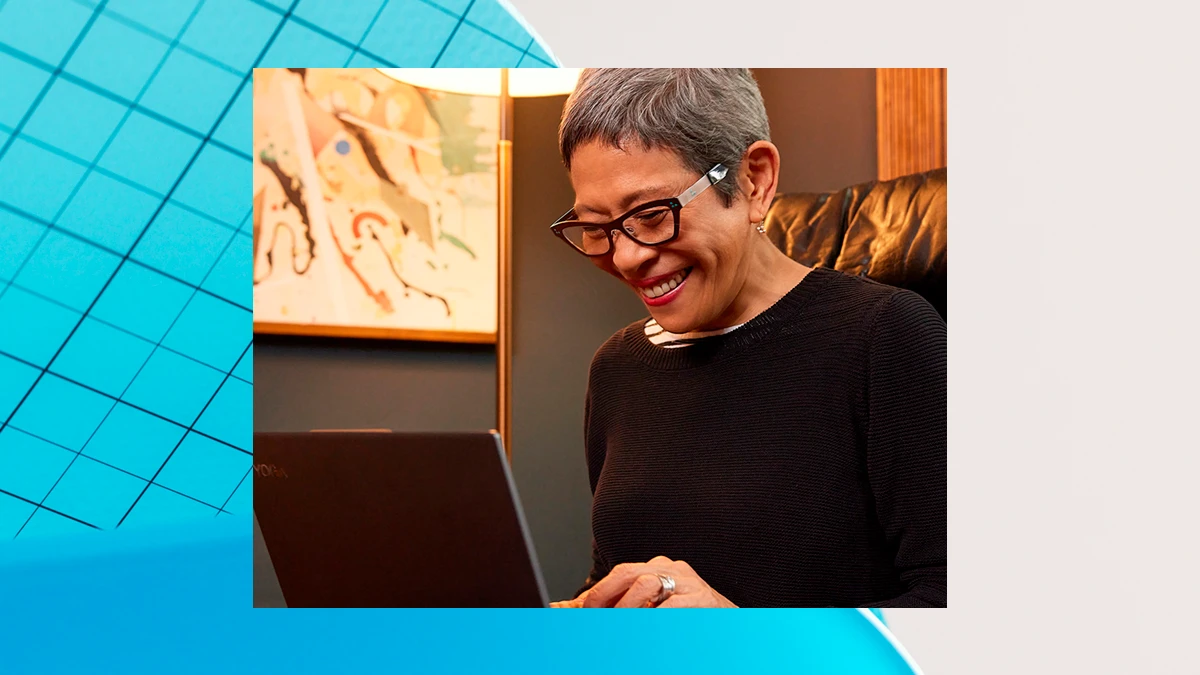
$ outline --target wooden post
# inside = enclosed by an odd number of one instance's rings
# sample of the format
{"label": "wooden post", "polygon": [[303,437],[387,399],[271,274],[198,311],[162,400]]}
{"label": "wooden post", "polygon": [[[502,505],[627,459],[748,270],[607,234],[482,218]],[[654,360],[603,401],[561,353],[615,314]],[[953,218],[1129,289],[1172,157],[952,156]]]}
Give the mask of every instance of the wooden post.
{"label": "wooden post", "polygon": [[876,70],[878,179],[885,180],[947,166],[946,127],[946,102],[947,70],[928,68],[880,68]]}

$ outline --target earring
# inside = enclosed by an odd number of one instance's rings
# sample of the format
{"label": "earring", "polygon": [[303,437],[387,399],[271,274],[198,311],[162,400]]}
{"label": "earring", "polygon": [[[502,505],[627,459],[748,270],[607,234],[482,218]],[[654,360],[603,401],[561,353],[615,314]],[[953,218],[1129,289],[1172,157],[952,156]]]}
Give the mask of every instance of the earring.
{"label": "earring", "polygon": [[761,222],[755,225],[758,232],[765,235],[766,233],[762,223]]}

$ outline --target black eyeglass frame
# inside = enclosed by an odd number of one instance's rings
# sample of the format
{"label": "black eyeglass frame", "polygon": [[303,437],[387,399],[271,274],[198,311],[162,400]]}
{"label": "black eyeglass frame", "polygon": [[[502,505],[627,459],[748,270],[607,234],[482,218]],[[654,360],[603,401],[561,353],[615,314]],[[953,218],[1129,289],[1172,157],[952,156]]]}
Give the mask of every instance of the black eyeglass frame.
{"label": "black eyeglass frame", "polygon": [[[728,170],[723,164],[718,163],[679,196],[647,202],[633,208],[609,223],[589,223],[572,219],[575,215],[573,207],[559,218],[549,227],[553,234],[563,241],[574,250],[587,257],[600,257],[610,254],[614,249],[614,232],[619,232],[642,246],[657,246],[665,244],[677,238],[679,233],[680,213],[682,208],[709,187],[721,181],[727,176]],[[673,219],[673,230],[671,236],[663,240],[653,243],[644,242],[636,238],[623,224],[627,219],[635,214],[656,207],[666,207],[670,209]],[[572,227],[588,227],[604,229],[608,245],[607,249],[600,253],[588,253],[574,243],[562,231]]]}

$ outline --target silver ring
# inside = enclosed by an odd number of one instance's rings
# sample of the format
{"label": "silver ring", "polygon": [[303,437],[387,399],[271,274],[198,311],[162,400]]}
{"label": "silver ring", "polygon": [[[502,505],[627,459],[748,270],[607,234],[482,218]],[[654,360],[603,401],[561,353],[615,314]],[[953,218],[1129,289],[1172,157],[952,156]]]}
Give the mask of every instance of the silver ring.
{"label": "silver ring", "polygon": [[662,584],[662,588],[657,598],[655,599],[654,604],[659,604],[663,602],[674,594],[676,583],[674,579],[670,575],[662,574],[656,574]]}

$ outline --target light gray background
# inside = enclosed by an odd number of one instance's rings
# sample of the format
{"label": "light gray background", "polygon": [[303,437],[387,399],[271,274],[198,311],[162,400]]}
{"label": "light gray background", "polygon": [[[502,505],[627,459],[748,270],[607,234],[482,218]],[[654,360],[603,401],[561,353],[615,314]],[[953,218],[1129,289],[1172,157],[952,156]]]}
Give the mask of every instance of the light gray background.
{"label": "light gray background", "polygon": [[[1195,642],[1200,595],[1196,481],[1200,450],[1194,426],[1200,407],[1195,390],[1200,363],[1194,271],[1200,239],[1196,202],[1198,139],[1194,28],[1198,19],[1192,5],[1165,2],[1111,3],[793,2],[690,0],[685,2],[511,0],[566,66],[948,66],[953,271],[949,298],[954,314],[950,345],[950,609],[886,612],[892,627],[928,675],[959,673],[1200,673],[1187,647]],[[671,25],[661,39],[647,39],[646,25]]]}

